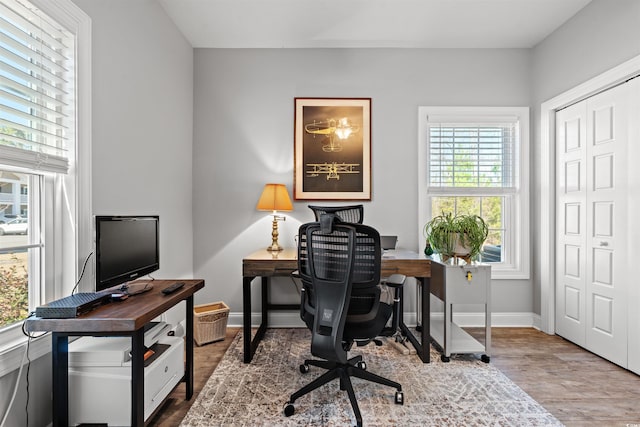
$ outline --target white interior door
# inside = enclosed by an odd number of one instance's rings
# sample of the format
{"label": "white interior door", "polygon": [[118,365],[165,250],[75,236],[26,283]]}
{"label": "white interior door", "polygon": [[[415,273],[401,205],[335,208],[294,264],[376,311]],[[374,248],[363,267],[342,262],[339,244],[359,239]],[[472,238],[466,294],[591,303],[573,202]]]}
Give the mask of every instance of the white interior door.
{"label": "white interior door", "polygon": [[558,334],[622,366],[627,367],[627,298],[629,277],[627,277],[626,245],[628,226],[626,199],[629,193],[627,159],[629,111],[629,85],[620,85],[561,111],[556,115],[557,167],[559,187],[557,191],[557,244],[558,262],[556,266],[556,314]]}
{"label": "white interior door", "polygon": [[556,221],[557,231],[556,252],[557,256],[556,275],[556,330],[558,334],[581,346],[585,346],[586,326],[586,128],[586,102],[580,102],[556,113],[556,153],[557,209]]}
{"label": "white interior door", "polygon": [[619,249],[625,250],[629,255],[627,259],[628,270],[627,274],[629,291],[627,300],[628,324],[628,369],[640,374],[640,282],[635,278],[636,266],[635,256],[638,252],[638,242],[640,242],[640,228],[637,224],[637,219],[640,214],[640,168],[637,163],[640,158],[640,78],[635,78],[629,82],[631,92],[630,99],[629,143],[627,149],[628,178],[630,183],[628,194],[626,198],[627,210],[626,214],[629,221],[629,228],[626,233],[626,247],[622,248],[618,245]]}
{"label": "white interior door", "polygon": [[626,166],[628,138],[628,86],[622,85],[587,99],[587,159],[588,163],[587,172],[587,256],[587,311],[586,348],[622,366],[627,367],[627,298],[629,279],[626,274],[626,241],[629,222],[627,217],[626,200],[629,191]]}

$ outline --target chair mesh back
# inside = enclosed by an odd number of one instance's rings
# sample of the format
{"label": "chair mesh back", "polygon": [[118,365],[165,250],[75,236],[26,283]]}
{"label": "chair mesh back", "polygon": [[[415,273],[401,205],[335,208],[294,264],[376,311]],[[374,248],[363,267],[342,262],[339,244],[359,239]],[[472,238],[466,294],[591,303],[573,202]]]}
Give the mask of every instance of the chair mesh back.
{"label": "chair mesh back", "polygon": [[320,217],[324,214],[334,214],[344,222],[361,224],[363,223],[364,207],[361,205],[339,206],[332,207],[326,206],[314,206],[310,205],[308,206],[314,213],[316,221],[320,221]]}
{"label": "chair mesh back", "polygon": [[[371,307],[379,296],[378,284],[380,280],[381,250],[379,233],[371,227],[358,224],[350,224],[356,231],[356,251],[353,269],[352,284],[352,298],[348,314],[359,314],[369,312]],[[306,293],[305,305],[303,315],[304,321],[304,314],[315,314],[315,294],[312,282],[312,276],[307,243],[307,228],[317,223],[308,223],[302,225],[299,230],[298,243],[298,272]]]}
{"label": "chair mesh back", "polygon": [[305,282],[309,282],[311,279],[311,274],[307,246],[307,240],[306,231],[309,226],[314,223],[303,224],[299,229],[298,240],[298,272],[301,278]]}
{"label": "chair mesh back", "polygon": [[355,258],[356,235],[355,230],[349,225],[336,223],[330,231],[324,230],[317,222],[306,227],[306,244],[308,259],[307,266],[311,274],[311,280],[315,293],[315,302],[316,312],[312,332],[311,352],[315,356],[330,360],[346,363],[346,351],[341,345],[351,293],[353,267]]}
{"label": "chair mesh back", "polygon": [[353,284],[349,312],[350,315],[357,315],[370,312],[372,307],[379,301],[380,291],[377,285],[379,284],[381,272],[381,250],[379,233],[373,228],[365,225],[353,224],[356,230],[356,246],[352,280]]}
{"label": "chair mesh back", "polygon": [[349,251],[349,233],[343,230],[334,230],[329,234],[323,234],[320,229],[313,229],[308,232],[307,239],[311,238],[312,240],[307,242],[308,247],[311,252],[309,255],[312,280],[337,283],[344,283],[348,280],[351,273],[349,269],[352,264]]}
{"label": "chair mesh back", "polygon": [[381,254],[380,237],[378,232],[374,229],[368,226],[362,225],[354,225],[356,229],[356,249],[353,279],[354,284],[354,288],[358,288],[376,286],[380,280]]}

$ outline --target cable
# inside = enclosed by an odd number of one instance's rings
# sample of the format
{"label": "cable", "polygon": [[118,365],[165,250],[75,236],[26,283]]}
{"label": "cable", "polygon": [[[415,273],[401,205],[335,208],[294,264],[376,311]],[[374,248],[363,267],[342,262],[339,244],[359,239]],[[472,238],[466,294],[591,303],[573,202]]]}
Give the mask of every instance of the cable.
{"label": "cable", "polygon": [[5,413],[0,423],[0,427],[4,427],[11,408],[14,402],[17,392],[22,372],[24,366],[24,362],[28,352],[29,348],[29,344],[31,340],[30,336],[25,346],[25,350],[20,363],[20,367],[18,371],[18,374],[12,395],[11,399],[8,405]]}
{"label": "cable", "polygon": [[[32,338],[36,339],[47,334],[49,332],[43,332],[39,335],[36,336],[32,335],[28,332],[27,332],[25,327],[27,322],[23,322],[21,328],[23,335],[24,335],[31,339]],[[30,312],[26,319],[24,320],[26,320],[31,317],[35,316],[35,312]]]}
{"label": "cable", "polygon": [[82,269],[81,274],[77,282],[71,292],[72,296],[74,294],[83,277],[85,270],[87,264],[90,258],[93,254],[93,250],[86,258]]}
{"label": "cable", "polygon": [[29,413],[28,409],[29,401],[29,377],[31,361],[28,354],[31,340],[30,338],[27,342],[27,348],[25,353],[27,357],[28,362],[27,365],[27,370],[25,375],[26,389],[26,401],[25,406],[26,418],[26,422],[25,426],[28,427],[29,425]]}
{"label": "cable", "polygon": [[293,284],[299,296],[301,295],[301,290],[302,286],[299,286],[297,281],[295,280],[294,276],[288,276],[290,277]]}

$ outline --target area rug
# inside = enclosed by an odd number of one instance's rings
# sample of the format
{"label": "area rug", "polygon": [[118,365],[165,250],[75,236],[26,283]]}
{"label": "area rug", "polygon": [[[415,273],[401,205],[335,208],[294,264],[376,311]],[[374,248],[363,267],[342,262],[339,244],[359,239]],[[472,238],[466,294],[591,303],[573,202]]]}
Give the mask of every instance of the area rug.
{"label": "area rug", "polygon": [[[440,362],[439,354],[432,350],[431,363],[424,365],[416,355],[401,355],[390,343],[380,346],[372,344],[355,348],[349,355],[362,354],[369,371],[385,376],[402,384],[405,401],[403,406],[394,403],[395,389],[367,382],[356,378],[352,380],[365,426],[562,426],[560,422],[496,368],[468,355],[451,358],[449,363]],[[290,417],[283,416],[283,408],[291,394],[325,371],[312,366],[309,374],[300,373],[299,366],[305,358],[310,358],[310,333],[306,328],[293,329],[268,329],[250,364],[243,363],[242,332],[237,335],[212,375],[205,385],[182,422],[183,426],[354,426],[356,421],[346,393],[339,390],[339,381],[336,380],[295,401],[295,414]]]}

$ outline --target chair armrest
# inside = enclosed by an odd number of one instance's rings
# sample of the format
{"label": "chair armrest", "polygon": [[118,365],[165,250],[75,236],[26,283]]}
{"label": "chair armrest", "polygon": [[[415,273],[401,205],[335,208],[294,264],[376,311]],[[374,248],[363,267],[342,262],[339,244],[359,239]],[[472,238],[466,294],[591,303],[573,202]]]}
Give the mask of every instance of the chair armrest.
{"label": "chair armrest", "polygon": [[386,285],[391,287],[396,288],[403,286],[406,278],[406,276],[402,274],[393,274],[387,278],[382,280],[382,283],[386,284]]}

